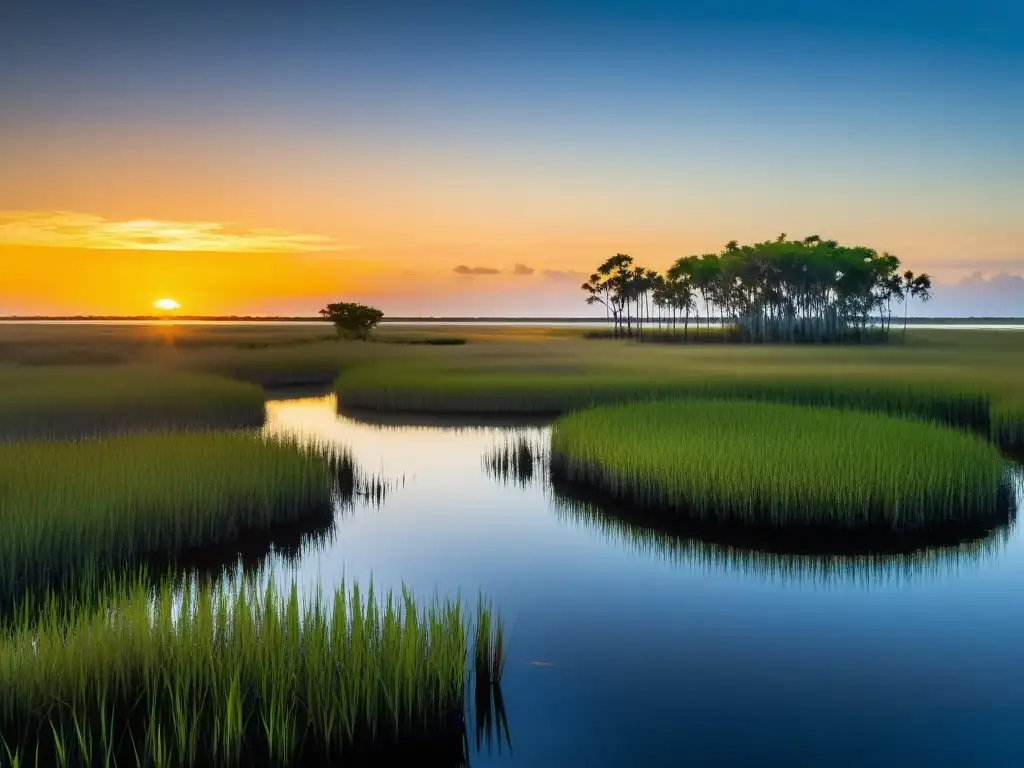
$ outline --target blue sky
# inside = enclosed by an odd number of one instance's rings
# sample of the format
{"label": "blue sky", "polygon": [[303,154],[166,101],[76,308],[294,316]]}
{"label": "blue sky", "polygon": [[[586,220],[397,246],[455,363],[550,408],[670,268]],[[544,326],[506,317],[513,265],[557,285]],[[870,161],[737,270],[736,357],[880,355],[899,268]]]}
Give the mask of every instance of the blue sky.
{"label": "blue sky", "polygon": [[[411,272],[440,281],[459,263],[508,270],[517,262],[575,273],[619,250],[659,268],[676,256],[720,247],[723,242],[813,232],[898,253],[907,265],[952,284],[981,272],[984,281],[1024,272],[1024,4],[895,2],[506,3],[374,4],[217,3],[211,4],[33,2],[7,12],[0,33],[0,152],[11,161],[0,183],[0,211],[69,211],[111,220],[227,221],[334,238],[363,277],[347,288],[380,300],[397,275]],[[526,289],[503,281],[453,281],[431,291],[441,314],[499,302],[508,313],[579,309],[567,283]],[[396,313],[425,305],[404,292]],[[307,300],[282,296],[281,311]]]}

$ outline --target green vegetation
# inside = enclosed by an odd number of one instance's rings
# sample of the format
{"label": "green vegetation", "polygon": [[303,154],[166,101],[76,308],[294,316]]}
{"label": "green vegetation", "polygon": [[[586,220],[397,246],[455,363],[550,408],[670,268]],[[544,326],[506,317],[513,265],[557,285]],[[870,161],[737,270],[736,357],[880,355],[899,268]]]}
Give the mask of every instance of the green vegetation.
{"label": "green vegetation", "polygon": [[[684,344],[707,343],[719,344],[732,341],[741,341],[738,332],[733,326],[704,328],[699,334],[692,334],[686,335],[678,332],[670,326],[663,329],[660,324],[656,327],[647,329],[643,335],[642,342],[649,343]],[[614,329],[597,329],[583,332],[582,337],[589,340],[607,340],[621,338],[622,334]]]}
{"label": "green vegetation", "polygon": [[881,334],[888,339],[894,300],[907,306],[912,298],[924,302],[931,298],[931,280],[927,274],[915,275],[911,270],[899,275],[900,260],[896,256],[863,247],[846,247],[814,235],[800,240],[788,240],[784,232],[775,240],[741,246],[732,240],[721,252],[681,257],[662,275],[634,264],[633,257],[619,253],[603,262],[581,287],[587,295],[586,303],[603,305],[614,323],[616,335],[632,336],[635,305],[637,333],[643,339],[643,324],[657,309],[659,325],[666,320],[674,333],[681,317],[684,340],[688,339],[691,312],[699,331],[701,305],[710,331],[711,318],[716,315],[720,326],[731,325],[735,332],[719,336],[724,341],[732,339],[748,342],[837,342],[860,341],[875,337],[868,326],[874,315],[882,316]]}
{"label": "green vegetation", "polygon": [[379,309],[356,303],[339,302],[329,304],[318,312],[322,317],[334,324],[338,335],[342,338],[366,340],[371,331],[383,320],[383,314]]}
{"label": "green vegetation", "polygon": [[[298,546],[310,524],[321,533],[332,519],[335,504],[360,496],[379,504],[391,486],[386,480],[360,477],[347,456],[251,433],[191,431],[195,428],[260,425],[266,412],[261,388],[209,375],[215,372],[268,384],[328,382],[344,367],[368,360],[416,356],[416,348],[465,341],[410,329],[380,338],[395,345],[337,345],[313,330],[167,327],[0,328],[0,360],[17,363],[0,368],[0,603],[5,624],[0,631],[0,764],[23,765],[179,765],[298,764],[308,765],[428,756],[453,765],[465,763],[464,689],[468,673],[476,672],[476,706],[489,706],[484,721],[508,730],[497,682],[505,659],[500,623],[482,606],[476,638],[482,645],[469,661],[463,609],[451,603],[418,614],[409,596],[382,604],[339,592],[331,605],[318,595],[306,606],[257,591],[247,562],[243,593],[229,595],[197,573],[219,577],[226,556],[246,553],[254,535],[263,553],[279,546],[278,532],[286,531],[287,546]],[[200,581],[199,593],[178,594],[172,579],[181,571]],[[156,574],[171,564],[164,577],[127,576],[140,563]],[[65,363],[85,361],[102,365],[68,367]],[[88,436],[72,443],[52,439]]]}
{"label": "green vegetation", "polygon": [[[19,625],[0,631],[0,731],[8,765],[151,766],[324,765],[388,756],[389,747],[405,758],[431,756],[437,764],[463,764],[462,710],[468,658],[466,615],[457,601],[418,610],[409,594],[381,599],[342,587],[327,602],[318,594],[301,601],[294,583],[284,596],[247,578],[235,592],[203,582],[176,595],[167,583],[154,596],[141,579],[123,581],[103,607],[87,615],[52,600],[38,619],[23,618]],[[492,640],[474,656],[478,676],[490,681],[501,677],[500,626],[495,635],[489,610],[481,604],[477,635]]]}
{"label": "green vegetation", "polygon": [[15,599],[26,591],[62,583],[90,569],[106,570],[123,566],[148,555],[172,557],[202,546],[231,543],[244,533],[269,529],[278,524],[331,515],[332,490],[341,474],[351,483],[351,465],[344,461],[335,462],[320,449],[260,437],[251,433],[193,433],[121,436],[78,442],[9,443],[0,445],[0,602]]}
{"label": "green vegetation", "polygon": [[891,414],[926,418],[990,434],[1004,450],[1024,452],[1024,430],[1019,426],[1024,407],[1024,333],[1002,331],[910,330],[906,345],[806,346],[704,344],[683,346],[639,345],[627,340],[596,345],[573,337],[536,337],[529,341],[476,343],[464,349],[432,350],[432,355],[354,360],[337,378],[335,386],[342,409],[473,414],[554,414],[597,404],[686,396],[729,397],[874,410]]}
{"label": "green vegetation", "polygon": [[[0,366],[0,440],[9,431],[8,418],[18,421],[21,432],[39,422],[21,400],[8,408],[12,376],[24,376],[26,396],[47,387],[47,394],[34,398],[43,418],[49,409],[96,430],[92,411],[107,414],[99,428],[145,426],[146,409],[131,405],[150,398],[154,408],[168,410],[182,398],[173,393],[182,372],[214,374],[268,386],[326,384],[336,380],[341,407],[478,413],[553,413],[611,397],[613,401],[643,399],[651,391],[746,387],[892,390],[928,400],[953,396],[987,400],[986,414],[968,418],[977,429],[987,431],[1007,450],[1024,453],[1024,434],[1018,414],[1024,412],[1024,333],[1008,331],[910,330],[903,345],[738,345],[705,342],[697,345],[641,345],[628,341],[593,343],[580,340],[586,328],[568,327],[422,325],[378,328],[375,341],[416,340],[456,336],[467,339],[468,345],[439,346],[406,343],[340,344],[324,340],[323,326],[210,326],[169,324],[154,326],[0,325],[0,359],[33,363],[33,367]],[[231,384],[189,377],[243,396],[258,412],[258,392]],[[211,422],[223,408],[184,408],[185,422]],[[66,369],[64,363],[86,360],[134,364]],[[700,330],[701,340],[717,340],[721,329]]]}
{"label": "green vegetation", "polygon": [[457,377],[418,371],[416,379],[387,377],[387,381],[402,381],[400,385],[383,384],[377,389],[365,385],[370,380],[387,376],[382,367],[353,370],[339,378],[339,399],[344,407],[391,411],[519,413],[556,413],[603,404],[688,397],[744,399],[880,411],[891,414],[926,418],[953,425],[988,429],[988,398],[982,393],[960,392],[953,388],[861,383],[848,384],[827,380],[797,380],[785,377],[746,380],[736,377],[697,378],[640,382],[635,375],[591,374],[584,377],[571,375],[503,376],[499,374],[480,374]]}
{"label": "green vegetation", "polygon": [[212,376],[135,367],[97,368],[40,368],[0,367],[0,441],[40,437],[54,438],[143,429],[258,426],[264,421],[264,393],[257,387]]}
{"label": "green vegetation", "polygon": [[807,527],[884,529],[902,533],[1003,516],[1008,503],[1007,465],[996,449],[973,436],[928,423],[832,409],[743,402],[683,400],[598,408],[565,416],[555,424],[552,434],[552,472],[568,481],[598,488],[614,497],[703,521],[734,522],[761,528]]}
{"label": "green vegetation", "polygon": [[395,336],[379,339],[385,343],[419,345],[442,346],[458,346],[468,344],[468,339],[461,337],[447,337],[443,336],[435,337],[410,337]]}
{"label": "green vegetation", "polygon": [[998,400],[993,407],[991,417],[991,437],[994,442],[1008,451],[1018,456],[1024,456],[1024,397],[1019,400]]}

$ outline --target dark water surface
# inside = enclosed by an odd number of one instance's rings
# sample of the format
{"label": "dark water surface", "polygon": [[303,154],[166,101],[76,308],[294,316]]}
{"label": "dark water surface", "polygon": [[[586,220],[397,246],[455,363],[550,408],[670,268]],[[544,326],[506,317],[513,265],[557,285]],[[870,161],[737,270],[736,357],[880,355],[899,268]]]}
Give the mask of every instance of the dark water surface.
{"label": "dark water surface", "polygon": [[635,526],[553,489],[540,462],[518,461],[521,477],[501,478],[488,468],[487,458],[513,437],[543,447],[548,427],[383,425],[338,415],[332,397],[272,400],[268,405],[268,432],[305,435],[349,447],[361,468],[391,482],[383,497],[362,498],[339,512],[332,535],[302,545],[297,558],[271,557],[274,575],[331,588],[343,579],[386,589],[409,585],[420,600],[460,593],[472,606],[481,591],[504,616],[510,656],[502,687],[513,749],[484,746],[471,758],[474,766],[877,765],[1024,765],[1024,545],[1015,525],[997,530],[984,540],[905,555],[786,555],[676,537]]}

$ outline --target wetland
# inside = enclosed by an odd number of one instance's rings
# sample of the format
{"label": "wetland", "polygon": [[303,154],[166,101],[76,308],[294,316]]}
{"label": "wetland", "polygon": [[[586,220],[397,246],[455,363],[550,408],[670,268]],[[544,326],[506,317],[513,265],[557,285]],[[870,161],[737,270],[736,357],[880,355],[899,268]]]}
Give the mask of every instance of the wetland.
{"label": "wetland", "polygon": [[[208,742],[216,765],[329,764],[334,756],[373,765],[428,753],[450,765],[907,764],[1005,765],[1023,750],[1024,666],[1019,651],[1024,553],[1017,517],[1024,495],[1020,455],[1023,336],[1006,332],[910,330],[905,347],[646,346],[623,340],[586,340],[580,328],[463,328],[461,344],[335,342],[310,329],[106,328],[0,330],[0,508],[6,576],[0,646],[0,735],[12,765],[67,764],[179,765]],[[444,331],[417,328],[381,331],[395,341],[445,338]]]}

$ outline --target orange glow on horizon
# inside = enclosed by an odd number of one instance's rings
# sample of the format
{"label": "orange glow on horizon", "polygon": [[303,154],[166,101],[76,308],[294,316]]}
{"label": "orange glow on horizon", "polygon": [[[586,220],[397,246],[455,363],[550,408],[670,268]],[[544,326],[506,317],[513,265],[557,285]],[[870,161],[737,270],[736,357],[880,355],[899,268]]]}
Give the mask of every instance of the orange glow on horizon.
{"label": "orange glow on horizon", "polygon": [[[454,218],[428,222],[394,211],[394,225],[386,231],[355,228],[359,239],[345,237],[340,223],[325,232],[317,224],[328,220],[308,213],[305,226],[294,230],[252,227],[262,219],[253,216],[246,227],[208,220],[116,217],[61,211],[0,211],[0,315],[58,314],[139,315],[154,311],[173,312],[185,306],[192,315],[313,315],[326,301],[359,300],[397,314],[502,314],[508,300],[522,307],[557,307],[559,312],[587,314],[578,287],[598,262],[614,252],[628,252],[645,266],[661,270],[681,255],[719,249],[724,242],[714,227],[677,231],[661,226],[622,228],[598,221],[584,230],[579,223],[558,228],[525,220],[505,229],[463,213],[464,227]],[[915,233],[894,229],[859,238],[844,230],[825,234],[894,251],[909,269],[926,269],[940,282],[951,282],[975,270],[969,263],[915,260],[924,243]],[[992,263],[1013,254],[995,234],[988,243],[975,242],[976,250],[997,254]],[[774,236],[750,226],[735,234],[743,241]]]}

